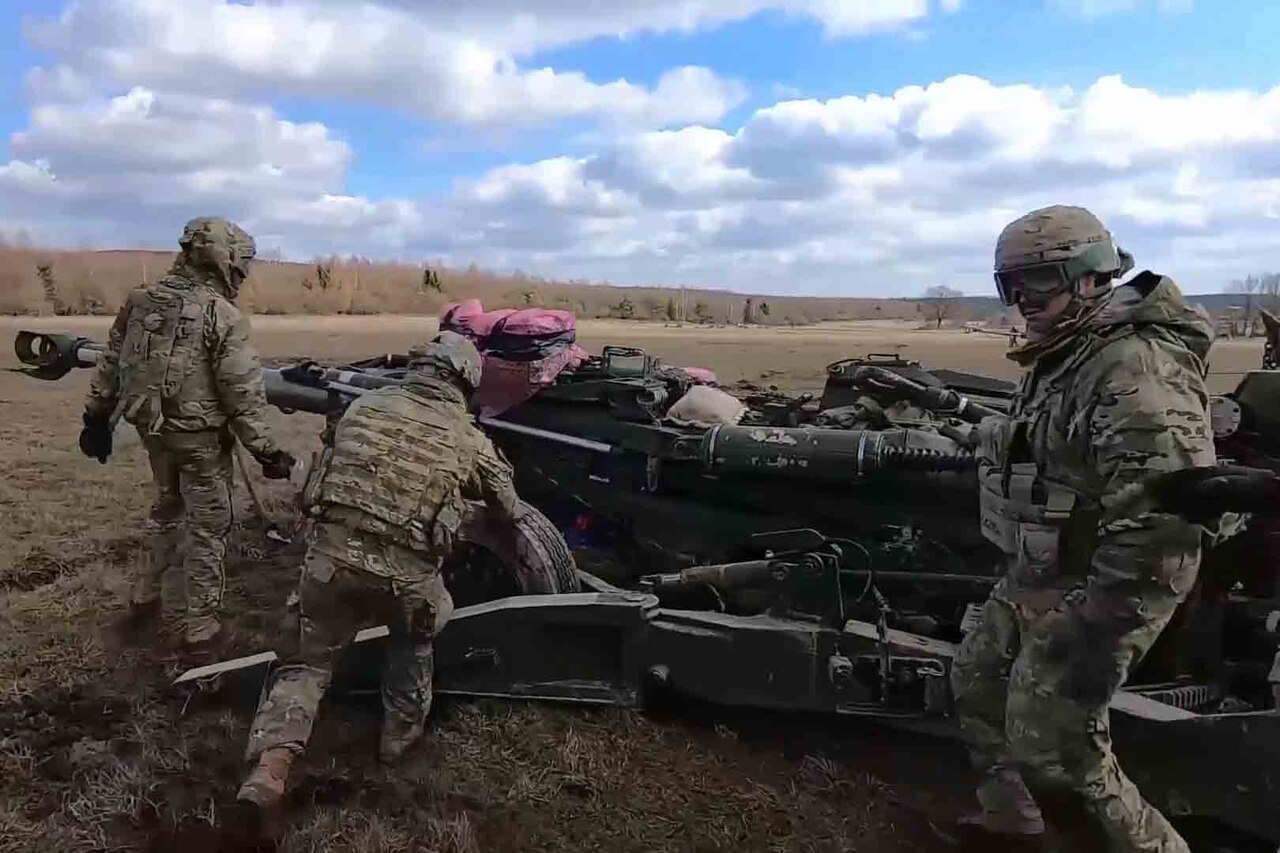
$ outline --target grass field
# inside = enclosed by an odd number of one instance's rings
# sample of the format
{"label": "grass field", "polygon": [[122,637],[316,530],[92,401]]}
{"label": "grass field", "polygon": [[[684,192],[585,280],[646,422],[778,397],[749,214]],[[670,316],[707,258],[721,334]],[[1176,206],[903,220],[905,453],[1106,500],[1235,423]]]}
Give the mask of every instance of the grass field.
{"label": "grass field", "polygon": [[[956,750],[875,728],[757,717],[664,716],[612,710],[586,711],[494,702],[439,701],[426,747],[394,774],[376,765],[376,714],[350,702],[326,708],[309,756],[298,770],[284,849],[296,851],[720,850],[893,851],[945,849],[924,818],[950,815],[962,805],[963,765]],[[0,484],[0,850],[238,850],[224,820],[238,782],[251,705],[196,701],[187,706],[165,686],[179,667],[166,639],[131,638],[114,628],[151,495],[145,459],[131,429],[119,430],[115,457],[105,466],[80,456],[76,444],[87,371],[47,384],[7,370],[0,372],[0,465],[6,473]],[[924,363],[1014,377],[1002,338],[952,331],[926,332],[895,322],[838,324],[792,329],[666,327],[616,321],[585,321],[579,339],[591,352],[608,343],[640,345],[671,363],[710,367],[727,384],[741,379],[793,389],[819,387],[828,361],[868,352],[899,352]],[[263,649],[294,576],[298,550],[267,541],[241,490],[226,598],[243,651]],[[435,329],[431,318],[375,317],[255,317],[256,339],[265,359],[299,356],[339,359],[402,350]],[[16,366],[9,342],[18,328],[57,329],[104,337],[108,318],[0,318],[4,368]],[[1238,372],[1260,363],[1260,341],[1227,341],[1216,347],[1211,367],[1214,390],[1231,388]],[[320,419],[271,411],[283,443],[297,454],[313,450]],[[286,503],[288,487],[272,485],[267,502]]]}

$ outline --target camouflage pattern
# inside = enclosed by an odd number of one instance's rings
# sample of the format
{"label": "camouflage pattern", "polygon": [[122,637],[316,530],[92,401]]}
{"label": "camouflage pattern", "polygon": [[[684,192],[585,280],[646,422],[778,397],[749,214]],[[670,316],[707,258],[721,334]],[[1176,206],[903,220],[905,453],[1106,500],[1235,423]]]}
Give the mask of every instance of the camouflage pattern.
{"label": "camouflage pattern", "polygon": [[1203,529],[1178,517],[1150,512],[1100,525],[1103,499],[1152,473],[1214,464],[1215,455],[1203,375],[1213,331],[1206,315],[1188,306],[1172,280],[1146,272],[1113,291],[1075,336],[1039,353],[1022,382],[1009,416],[983,421],[979,457],[983,532],[1007,554],[1006,572],[985,604],[980,622],[965,638],[953,664],[952,681],[960,721],[977,767],[987,776],[979,795],[993,824],[1034,824],[1038,818],[1012,768],[1030,771],[1027,780],[1048,790],[1074,792],[1117,851],[1188,851],[1186,843],[1122,772],[1110,747],[1107,709],[1114,693],[1151,646],[1197,578]]}
{"label": "camouflage pattern", "polygon": [[321,700],[328,685],[336,656],[362,628],[385,624],[390,633],[382,675],[381,692],[388,740],[422,726],[431,707],[432,639],[452,615],[453,603],[439,573],[439,561],[416,551],[380,542],[378,538],[337,524],[321,523],[314,529],[315,542],[341,542],[349,539],[365,554],[379,554],[385,561],[378,574],[337,560],[316,547],[309,547],[295,601],[295,632],[285,640],[278,652],[280,667],[251,727],[245,758],[253,761],[265,750],[281,747],[300,753],[308,742]]}
{"label": "camouflage pattern", "polygon": [[415,345],[408,353],[410,369],[426,376],[433,376],[450,381],[461,381],[464,392],[471,394],[479,387],[482,370],[482,357],[472,341],[453,331],[442,331],[431,343]]}
{"label": "camouflage pattern", "polygon": [[231,520],[231,449],[237,437],[260,462],[270,460],[280,453],[267,428],[265,387],[260,363],[250,340],[250,322],[231,301],[253,254],[252,240],[237,227],[220,219],[202,218],[187,224],[181,250],[168,274],[152,285],[132,291],[118,314],[94,376],[85,410],[88,416],[109,418],[113,427],[121,418],[137,427],[150,457],[156,496],[149,524],[150,542],[140,557],[132,601],[144,605],[158,598],[161,578],[181,561],[188,618],[186,640],[195,642],[214,634],[223,585],[223,563]]}
{"label": "camouflage pattern", "polygon": [[153,285],[133,291],[118,314],[91,385],[86,412],[94,416],[111,415],[113,422],[121,418],[152,434],[230,429],[259,462],[272,457],[278,449],[267,428],[265,386],[260,363],[252,343],[249,320],[224,293],[230,288],[222,260],[206,258],[203,248],[200,253],[181,252],[169,273]]}
{"label": "camouflage pattern", "polygon": [[1106,226],[1092,213],[1082,207],[1055,205],[1033,211],[1008,224],[998,237],[994,255],[994,265],[997,272],[1048,263],[1071,262],[1084,259],[1090,263],[1072,270],[1077,276],[1086,272],[1123,273],[1125,254],[1116,247]]}
{"label": "camouflage pattern", "polygon": [[316,522],[311,533],[296,601],[296,626],[278,653],[282,665],[253,722],[245,758],[252,761],[265,750],[280,748],[303,752],[331,672],[334,654],[362,628],[385,623],[392,633],[381,686],[384,708],[383,755],[394,754],[419,732],[431,705],[431,641],[452,614],[452,601],[440,575],[441,563],[454,546],[466,499],[483,499],[497,517],[513,521],[518,500],[510,467],[467,416],[465,396],[453,384],[411,371],[404,386],[382,388],[354,400],[333,429],[333,441],[310,476],[305,501]]}
{"label": "camouflage pattern", "polygon": [[176,590],[185,613],[185,638],[192,643],[207,639],[218,631],[218,614],[225,585],[223,569],[227,538],[232,522],[232,448],[230,436],[224,432],[203,431],[143,437],[157,490],[148,524],[149,540],[139,557],[131,599],[134,605],[143,606],[159,601],[167,570],[180,566],[181,578]]}

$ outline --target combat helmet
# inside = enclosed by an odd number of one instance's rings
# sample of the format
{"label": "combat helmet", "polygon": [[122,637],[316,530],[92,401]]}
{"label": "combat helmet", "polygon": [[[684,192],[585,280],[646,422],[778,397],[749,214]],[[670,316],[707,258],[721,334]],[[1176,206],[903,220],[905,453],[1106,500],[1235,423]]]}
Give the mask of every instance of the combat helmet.
{"label": "combat helmet", "polygon": [[443,331],[428,343],[412,345],[408,354],[410,371],[432,375],[453,382],[468,396],[474,393],[480,384],[482,372],[482,357],[473,343],[465,337],[452,331]]}
{"label": "combat helmet", "polygon": [[1097,273],[1096,284],[1088,293],[1077,293],[1088,301],[1106,292],[1113,278],[1123,275],[1133,268],[1133,258],[1116,245],[1109,231],[1093,213],[1082,207],[1056,205],[1035,210],[1006,225],[998,238],[994,255],[994,276],[1001,301],[1007,306],[1014,306],[1019,292],[1043,298],[1077,286],[1080,278],[1089,273]]}
{"label": "combat helmet", "polygon": [[235,299],[244,280],[248,276],[250,264],[256,254],[256,246],[252,237],[236,224],[217,217],[195,217],[188,222],[179,241],[182,261],[187,268],[199,273],[212,274],[223,286],[228,297]]}

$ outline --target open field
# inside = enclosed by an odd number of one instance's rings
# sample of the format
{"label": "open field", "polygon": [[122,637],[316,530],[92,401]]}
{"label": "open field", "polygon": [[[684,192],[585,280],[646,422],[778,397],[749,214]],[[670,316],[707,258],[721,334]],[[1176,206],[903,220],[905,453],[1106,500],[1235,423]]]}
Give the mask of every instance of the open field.
{"label": "open field", "polygon": [[[923,851],[948,849],[927,824],[965,807],[963,763],[956,749],[866,726],[695,713],[687,717],[442,699],[437,705],[427,746],[395,774],[375,763],[376,717],[370,708],[346,702],[326,708],[309,755],[297,770],[288,851],[712,850]],[[7,370],[0,372],[0,463],[6,475],[0,483],[0,850],[239,850],[223,828],[239,775],[252,704],[183,703],[164,688],[179,666],[167,642],[126,636],[114,626],[151,494],[145,459],[133,430],[118,431],[115,457],[105,466],[80,456],[76,444],[87,371],[47,384]],[[898,352],[926,363],[1014,377],[1002,338],[951,331],[919,332],[907,322],[850,323],[791,329],[671,327],[615,321],[584,321],[579,341],[593,353],[606,343],[639,345],[673,363],[711,367],[726,384],[742,379],[789,388],[818,388],[828,361],[868,352]],[[264,647],[295,574],[296,548],[267,541],[242,489],[229,567],[227,607],[234,615],[237,647],[247,652]],[[336,360],[402,349],[435,329],[430,317],[254,317],[257,342],[268,360],[297,355]],[[104,317],[0,318],[4,369],[16,366],[10,343],[19,328],[75,331],[102,339],[110,319]],[[1260,360],[1260,341],[1224,341],[1214,349],[1212,386],[1223,391]],[[319,418],[271,412],[283,441],[296,454],[313,450]],[[272,485],[268,503],[284,505],[288,488]]]}

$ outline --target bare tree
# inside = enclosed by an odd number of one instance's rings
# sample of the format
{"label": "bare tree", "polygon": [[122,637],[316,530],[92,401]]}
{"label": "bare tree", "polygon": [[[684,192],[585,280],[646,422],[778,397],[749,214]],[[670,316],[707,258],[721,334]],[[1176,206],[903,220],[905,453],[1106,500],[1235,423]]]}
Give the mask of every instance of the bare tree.
{"label": "bare tree", "polygon": [[924,298],[928,302],[924,305],[923,312],[927,317],[935,322],[935,328],[940,329],[943,321],[957,314],[956,298],[964,296],[963,292],[944,285],[937,285],[927,289],[924,294]]}
{"label": "bare tree", "polygon": [[1239,334],[1246,337],[1251,336],[1255,322],[1257,297],[1262,281],[1258,276],[1249,275],[1244,279],[1238,279],[1231,282],[1227,289],[1229,293],[1238,294],[1244,298],[1238,308],[1240,315],[1238,323]]}
{"label": "bare tree", "polygon": [[1260,307],[1264,308],[1274,314],[1280,309],[1280,273],[1267,273],[1260,277],[1259,292],[1261,296]]}

